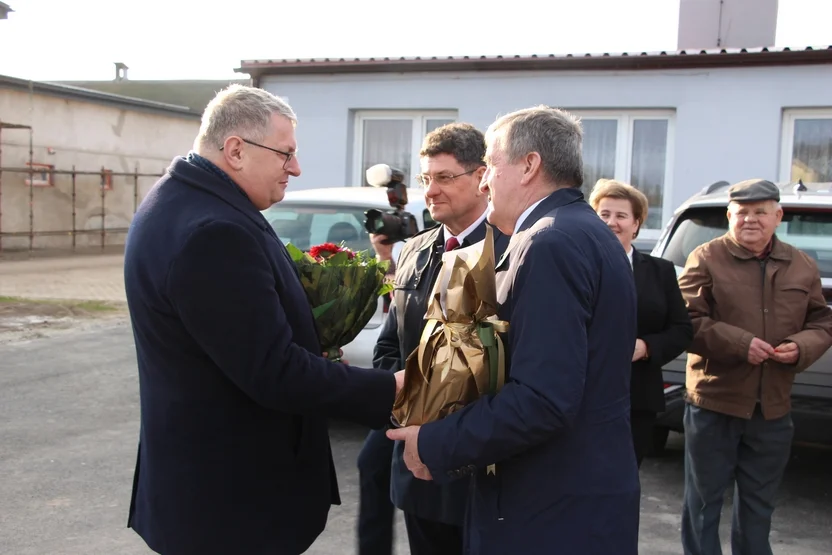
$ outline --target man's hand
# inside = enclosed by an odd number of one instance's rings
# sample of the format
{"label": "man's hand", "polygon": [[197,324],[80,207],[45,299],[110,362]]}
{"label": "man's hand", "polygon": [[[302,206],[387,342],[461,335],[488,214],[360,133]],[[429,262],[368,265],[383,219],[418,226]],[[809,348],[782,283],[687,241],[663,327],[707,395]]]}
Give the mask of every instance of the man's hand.
{"label": "man's hand", "polygon": [[429,470],[422,462],[418,453],[418,438],[420,426],[410,426],[405,428],[391,429],[386,432],[387,437],[392,440],[401,440],[405,442],[403,458],[406,465],[416,478],[428,481],[433,480]]}
{"label": "man's hand", "polygon": [[799,358],[799,348],[797,344],[793,342],[788,341],[782,343],[776,347],[772,358],[776,361],[785,364],[795,364]]}
{"label": "man's hand", "polygon": [[775,356],[775,351],[773,347],[766,342],[756,337],[754,337],[751,342],[748,354],[748,362],[754,365],[760,364],[770,358]]}
{"label": "man's hand", "polygon": [[380,261],[392,261],[393,244],[386,245],[381,242],[387,239],[386,235],[370,234],[371,243],[377,255],[377,259]]}
{"label": "man's hand", "polygon": [[394,374],[396,382],[396,394],[398,395],[404,386],[404,381],[405,371],[401,370]]}
{"label": "man's hand", "polygon": [[643,359],[647,354],[647,344],[640,338],[636,340],[634,351],[632,358],[632,362]]}

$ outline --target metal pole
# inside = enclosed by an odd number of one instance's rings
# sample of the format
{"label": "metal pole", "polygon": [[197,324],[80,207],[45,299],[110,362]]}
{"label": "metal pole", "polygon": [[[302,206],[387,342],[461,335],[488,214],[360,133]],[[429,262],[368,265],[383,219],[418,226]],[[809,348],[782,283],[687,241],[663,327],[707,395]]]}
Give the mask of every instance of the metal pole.
{"label": "metal pole", "polygon": [[101,172],[101,182],[100,186],[101,202],[101,249],[103,250],[105,247],[105,169],[102,165]]}
{"label": "metal pole", "polygon": [[0,121],[0,253],[2,253],[2,241],[3,237],[2,232],[2,166],[2,121]]}
{"label": "metal pole", "polygon": [[135,166],[134,181],[134,201],[133,214],[137,213],[138,201],[138,179],[139,165],[137,162]]}
{"label": "metal pole", "polygon": [[72,200],[71,208],[72,210],[72,248],[74,252],[76,248],[76,213],[77,215],[76,206],[76,168],[74,164],[72,167],[71,182],[72,190],[71,188]]}
{"label": "metal pole", "polygon": [[33,251],[34,233],[34,212],[33,208],[34,198],[34,178],[33,155],[33,134],[32,129],[30,129],[29,136],[29,177],[30,181],[29,192],[29,251]]}

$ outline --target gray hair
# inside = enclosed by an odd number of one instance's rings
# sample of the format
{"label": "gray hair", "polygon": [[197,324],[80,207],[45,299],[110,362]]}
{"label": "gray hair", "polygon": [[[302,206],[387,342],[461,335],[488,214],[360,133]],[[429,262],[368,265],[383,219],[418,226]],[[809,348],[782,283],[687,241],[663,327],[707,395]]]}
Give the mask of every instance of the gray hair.
{"label": "gray hair", "polygon": [[540,156],[543,170],[553,183],[560,186],[566,185],[577,188],[583,185],[582,141],[583,133],[580,120],[574,115],[562,110],[543,105],[535,107],[519,110],[500,117],[488,129],[486,135],[492,140],[498,133],[502,133],[501,147],[508,157],[510,163],[514,163],[521,157],[536,151]]}
{"label": "gray hair", "polygon": [[208,104],[203,114],[200,129],[195,142],[195,147],[198,151],[200,146],[219,150],[230,135],[239,135],[243,138],[261,143],[270,129],[272,114],[278,114],[289,119],[293,124],[297,124],[297,118],[291,107],[283,100],[263,89],[236,84],[232,84],[218,93]]}

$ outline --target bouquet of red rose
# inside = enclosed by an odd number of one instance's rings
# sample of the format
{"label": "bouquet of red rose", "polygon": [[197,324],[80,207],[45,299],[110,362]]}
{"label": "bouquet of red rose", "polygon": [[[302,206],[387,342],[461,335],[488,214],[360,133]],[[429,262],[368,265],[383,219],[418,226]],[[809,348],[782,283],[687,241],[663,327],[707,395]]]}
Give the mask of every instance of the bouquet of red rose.
{"label": "bouquet of red rose", "polygon": [[301,282],[313,311],[321,345],[331,360],[340,360],[339,351],[341,347],[353,341],[370,320],[377,308],[378,298],[393,289],[393,283],[385,278],[389,263],[385,261],[378,261],[366,251],[353,252],[342,244],[325,243],[311,248],[306,254],[290,243],[286,248],[299,271]]}

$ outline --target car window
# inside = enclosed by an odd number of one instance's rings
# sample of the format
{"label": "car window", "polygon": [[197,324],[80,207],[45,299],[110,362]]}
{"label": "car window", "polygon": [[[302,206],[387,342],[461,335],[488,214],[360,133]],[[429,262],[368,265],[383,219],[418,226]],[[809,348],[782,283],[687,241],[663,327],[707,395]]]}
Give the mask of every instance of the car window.
{"label": "car window", "polygon": [[326,242],[343,243],[352,250],[372,250],[369,235],[363,226],[366,208],[337,206],[293,204],[284,201],[263,211],[264,216],[284,244],[291,243],[304,251],[313,246]]}
{"label": "car window", "polygon": [[[777,230],[777,236],[782,240],[800,249],[817,261],[821,277],[832,277],[832,209],[815,210],[784,208],[784,218]],[[671,233],[662,257],[671,261],[677,266],[684,267],[689,254],[698,246],[724,234],[729,227],[725,207],[701,207],[688,209],[676,223]]]}

